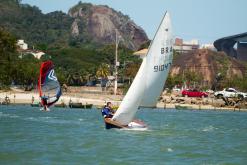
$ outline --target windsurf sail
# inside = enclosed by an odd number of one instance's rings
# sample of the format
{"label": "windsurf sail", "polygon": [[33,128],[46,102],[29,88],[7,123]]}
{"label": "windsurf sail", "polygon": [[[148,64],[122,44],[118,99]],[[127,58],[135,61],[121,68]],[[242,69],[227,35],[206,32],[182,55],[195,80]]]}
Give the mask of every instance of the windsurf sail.
{"label": "windsurf sail", "polygon": [[[46,98],[47,100],[47,105],[48,107],[52,105],[59,100],[59,98],[62,94],[61,88],[57,78],[55,74],[54,67],[53,63],[50,61],[46,61],[41,64],[40,71],[39,79],[38,84],[38,88],[40,97],[43,98]],[[42,100],[42,105],[44,105],[44,103],[43,99]]]}
{"label": "windsurf sail", "polygon": [[149,50],[146,57],[143,58],[143,61],[135,78],[117,111],[114,115],[112,119],[123,125],[127,125],[133,120],[136,113],[140,105],[152,106],[156,104],[158,98],[162,91],[172,62],[173,50],[172,46],[173,44],[173,39],[172,34],[171,23],[170,18],[168,13],[166,13],[162,20],[160,25],[151,44],[150,45]]}

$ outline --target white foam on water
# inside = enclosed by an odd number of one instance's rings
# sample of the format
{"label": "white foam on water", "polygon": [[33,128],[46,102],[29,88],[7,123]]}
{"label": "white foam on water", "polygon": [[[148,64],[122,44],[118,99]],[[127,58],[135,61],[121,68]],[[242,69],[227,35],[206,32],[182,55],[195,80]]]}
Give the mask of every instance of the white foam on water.
{"label": "white foam on water", "polygon": [[169,152],[173,152],[173,149],[171,148],[167,148],[168,153]]}
{"label": "white foam on water", "polygon": [[21,116],[15,115],[11,115],[8,117],[13,118],[19,118]]}
{"label": "white foam on water", "polygon": [[40,119],[55,119],[57,117],[53,117],[48,116],[44,117],[40,117]]}
{"label": "white foam on water", "polygon": [[208,126],[202,129],[203,132],[211,132],[218,129],[219,128],[214,127],[211,125],[209,126]]}
{"label": "white foam on water", "polygon": [[37,121],[37,118],[31,117],[26,117],[28,118],[24,118],[24,120],[33,121]]}
{"label": "white foam on water", "polygon": [[148,131],[148,128],[146,127],[144,128],[122,128],[119,130],[124,130],[127,131],[125,130],[130,131]]}
{"label": "white foam on water", "polygon": [[54,124],[80,124],[80,121],[75,121],[69,120],[59,119],[56,117],[44,116],[46,117],[30,117],[23,119],[25,120],[39,122]]}
{"label": "white foam on water", "polygon": [[0,117],[4,117],[13,118],[19,118],[20,116],[13,114],[7,114],[0,112]]}

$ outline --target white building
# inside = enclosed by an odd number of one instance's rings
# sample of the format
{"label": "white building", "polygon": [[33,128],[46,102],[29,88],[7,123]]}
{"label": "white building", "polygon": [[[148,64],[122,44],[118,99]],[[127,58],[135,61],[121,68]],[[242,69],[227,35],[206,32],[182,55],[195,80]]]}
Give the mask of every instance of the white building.
{"label": "white building", "polygon": [[25,40],[21,40],[21,39],[17,41],[17,46],[19,46],[19,48],[23,50],[27,50],[28,48],[28,44],[23,41]]}
{"label": "white building", "polygon": [[199,41],[196,39],[194,39],[190,41],[183,41],[183,39],[176,38],[175,41],[174,48],[173,46],[174,50],[175,50],[179,52],[187,52],[192,50],[196,50],[199,49],[200,45],[199,46]]}
{"label": "white building", "polygon": [[35,58],[40,59],[45,53],[41,51],[38,51],[34,52],[30,52]]}
{"label": "white building", "polygon": [[189,41],[184,41],[183,44],[188,45],[199,45],[199,40],[195,39],[193,39]]}
{"label": "white building", "polygon": [[201,49],[207,49],[211,50],[216,51],[216,49],[213,44],[203,44],[202,46],[201,44]]}
{"label": "white building", "polygon": [[136,55],[143,59],[146,55],[148,51],[148,49],[144,48],[146,49],[143,49],[133,53],[133,55]]}

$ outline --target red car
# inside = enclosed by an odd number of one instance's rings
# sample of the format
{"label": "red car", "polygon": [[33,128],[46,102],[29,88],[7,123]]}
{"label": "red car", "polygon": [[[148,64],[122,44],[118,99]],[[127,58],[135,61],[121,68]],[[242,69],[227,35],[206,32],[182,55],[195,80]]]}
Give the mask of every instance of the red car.
{"label": "red car", "polygon": [[191,97],[208,97],[208,94],[205,92],[201,92],[195,89],[186,89],[188,90],[183,90],[182,92],[182,96]]}

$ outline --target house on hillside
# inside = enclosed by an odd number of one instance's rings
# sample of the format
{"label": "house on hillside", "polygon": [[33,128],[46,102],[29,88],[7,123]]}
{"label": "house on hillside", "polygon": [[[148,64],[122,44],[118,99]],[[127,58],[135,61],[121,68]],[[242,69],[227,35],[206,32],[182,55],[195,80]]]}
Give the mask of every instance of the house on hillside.
{"label": "house on hillside", "polygon": [[26,55],[28,54],[32,54],[35,58],[40,59],[44,54],[45,56],[45,53],[41,51],[37,50],[32,50],[28,49],[28,44],[24,42],[24,41],[23,39],[19,39],[17,42],[18,50],[20,54],[19,58],[20,57],[21,58]]}
{"label": "house on hillside", "polygon": [[148,49],[144,48],[146,49],[142,49],[133,53],[133,55],[134,55],[138,56],[142,59],[145,57],[148,51]]}
{"label": "house on hillside", "polygon": [[17,42],[17,47],[18,45],[19,49],[26,50],[28,49],[28,44],[23,41],[25,40],[19,39]]}
{"label": "house on hillside", "polygon": [[41,51],[31,51],[30,54],[32,54],[35,58],[40,59],[44,54],[45,56],[45,53]]}
{"label": "house on hillside", "polygon": [[177,38],[176,37],[175,42],[173,49],[178,52],[182,53],[186,53],[193,50],[198,50],[200,46],[199,43],[200,42],[196,39],[194,39],[190,41],[183,41],[183,39]]}

